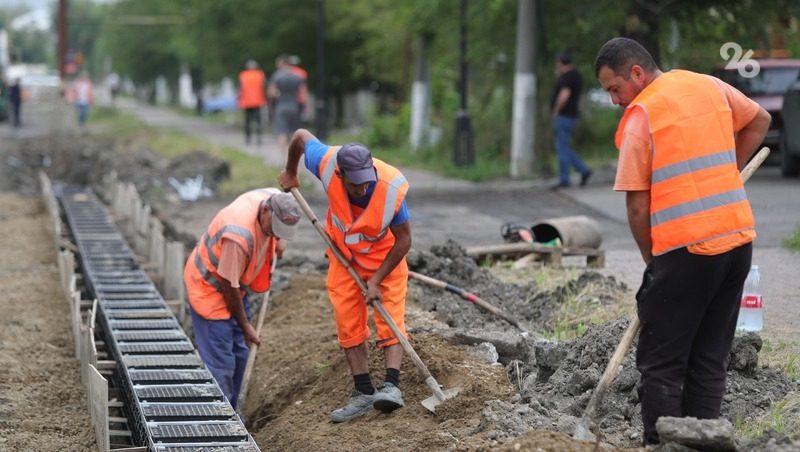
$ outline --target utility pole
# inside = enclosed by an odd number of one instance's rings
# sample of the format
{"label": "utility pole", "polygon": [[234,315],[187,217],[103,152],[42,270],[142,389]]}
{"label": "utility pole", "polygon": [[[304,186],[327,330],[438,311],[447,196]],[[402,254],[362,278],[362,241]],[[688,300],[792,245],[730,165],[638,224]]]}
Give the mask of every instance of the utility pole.
{"label": "utility pole", "polygon": [[536,102],[536,82],[535,67],[536,53],[535,0],[518,0],[518,16],[516,46],[516,64],[514,80],[511,159],[510,166],[510,176],[516,178],[530,176],[533,171],[533,164],[536,116],[535,112]]}
{"label": "utility pole", "polygon": [[428,138],[429,118],[428,114],[429,92],[429,77],[427,59],[427,52],[428,42],[430,38],[428,32],[423,32],[417,37],[416,76],[412,86],[411,101],[410,142],[413,151],[417,151],[428,143]]}
{"label": "utility pole", "polygon": [[457,115],[455,126],[454,162],[456,166],[466,166],[474,164],[474,157],[473,136],[470,117],[467,107],[467,99],[468,69],[466,60],[467,50],[467,0],[461,0],[460,5],[460,55],[459,59],[460,65],[459,92],[460,90],[460,106]]}
{"label": "utility pole", "polygon": [[326,90],[325,59],[325,27],[326,17],[324,0],[317,0],[317,10],[318,14],[316,51],[317,57],[317,82],[315,100],[315,118],[316,136],[321,140],[326,140],[328,131],[327,116],[327,95]]}
{"label": "utility pole", "polygon": [[58,56],[59,74],[62,81],[66,79],[66,66],[67,62],[66,60],[68,45],[67,38],[68,40],[68,32],[67,9],[68,7],[67,0],[59,0],[58,21]]}

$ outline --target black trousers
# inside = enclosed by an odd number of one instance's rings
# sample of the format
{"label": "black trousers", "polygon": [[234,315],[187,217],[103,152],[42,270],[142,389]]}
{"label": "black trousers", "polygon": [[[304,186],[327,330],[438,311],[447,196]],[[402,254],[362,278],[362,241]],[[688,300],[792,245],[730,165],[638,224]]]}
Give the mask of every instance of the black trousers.
{"label": "black trousers", "polygon": [[251,124],[254,122],[256,126],[255,128],[257,137],[260,144],[262,132],[261,115],[261,107],[254,107],[252,108],[245,108],[245,118],[244,125],[245,135],[247,143],[250,143],[251,131],[252,131]]}
{"label": "black trousers", "polygon": [[748,244],[719,255],[711,256],[690,254],[685,247],[655,257],[645,271],[642,285],[636,296],[641,328],[637,353],[637,368],[642,373],[638,389],[641,405],[645,444],[658,443],[659,439],[654,425],[660,416],[680,417],[690,416],[702,419],[718,418],[725,387],[727,361],[735,331],[743,285],[751,264],[752,244]]}

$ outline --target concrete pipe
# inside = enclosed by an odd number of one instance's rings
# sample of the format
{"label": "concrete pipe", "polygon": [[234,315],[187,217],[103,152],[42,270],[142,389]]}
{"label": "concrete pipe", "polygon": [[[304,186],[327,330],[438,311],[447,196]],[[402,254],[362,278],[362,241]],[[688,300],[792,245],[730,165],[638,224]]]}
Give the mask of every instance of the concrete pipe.
{"label": "concrete pipe", "polygon": [[544,220],[532,226],[532,230],[535,242],[545,243],[555,239],[559,239],[564,247],[581,248],[591,248],[596,249],[600,247],[602,240],[599,223],[593,219],[586,216],[572,216]]}

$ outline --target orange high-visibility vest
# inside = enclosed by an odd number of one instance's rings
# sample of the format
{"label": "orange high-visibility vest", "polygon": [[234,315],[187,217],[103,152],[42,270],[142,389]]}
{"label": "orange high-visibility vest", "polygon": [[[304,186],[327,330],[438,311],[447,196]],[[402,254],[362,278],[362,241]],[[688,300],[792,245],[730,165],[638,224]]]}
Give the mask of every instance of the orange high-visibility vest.
{"label": "orange high-visibility vest", "polygon": [[[276,189],[258,189],[242,194],[216,215],[190,255],[184,269],[184,278],[190,303],[195,312],[205,319],[214,320],[231,318],[231,313],[221,292],[220,277],[216,272],[222,248],[222,238],[232,240],[245,250],[248,260],[248,264],[239,281],[242,295],[248,287],[251,291],[260,293],[268,291],[271,283],[271,258],[275,248],[275,238],[265,236],[258,223],[258,214],[260,203],[274,194],[281,193]],[[265,241],[269,240],[266,257],[263,261],[257,261],[255,254]]]}
{"label": "orange high-visibility vest", "polygon": [[[377,174],[377,180],[369,203],[357,218],[354,218],[352,208],[342,179],[334,175],[337,169],[336,156],[340,147],[330,147],[320,163],[318,173],[328,196],[330,206],[327,213],[326,230],[338,247],[350,261],[365,270],[375,271],[385,259],[395,242],[395,238],[389,227],[394,216],[402,204],[409,186],[407,181],[400,171],[378,159],[372,158]],[[336,257],[328,255],[332,260]]]}
{"label": "orange high-visibility vest", "polygon": [[652,157],[650,203],[650,218],[653,255],[660,255],[675,249],[754,228],[755,223],[737,166],[731,109],[717,86],[709,76],[681,70],[674,70],[660,76],[643,90],[628,107],[619,124],[615,141],[619,149],[626,123],[633,108],[642,108],[648,120],[652,141]]}
{"label": "orange high-visibility vest", "polygon": [[240,89],[238,101],[239,108],[250,108],[261,107],[267,103],[265,88],[265,75],[263,71],[259,69],[249,69],[242,71],[239,75]]}

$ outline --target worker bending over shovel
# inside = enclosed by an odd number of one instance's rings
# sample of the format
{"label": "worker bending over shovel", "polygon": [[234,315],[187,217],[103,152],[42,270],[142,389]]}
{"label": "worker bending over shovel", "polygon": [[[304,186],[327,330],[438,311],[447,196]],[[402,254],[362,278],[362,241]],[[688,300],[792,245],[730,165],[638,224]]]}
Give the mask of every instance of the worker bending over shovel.
{"label": "worker bending over shovel", "polygon": [[615,135],[620,154],[614,190],[625,191],[629,225],[647,267],[635,300],[641,325],[636,361],[641,378],[638,388],[646,444],[659,443],[656,420],[662,416],[718,419],[725,386],[727,358],[731,349],[744,282],[750,268],[755,221],[739,173],[764,138],[770,122],[769,113],[734,88],[714,77],[682,70],[662,73],[646,49],[628,38],[614,38],[601,47],[595,63],[595,74],[615,105],[626,108]]}
{"label": "worker bending over shovel", "polygon": [[336,323],[339,344],[343,348],[355,385],[348,404],[331,412],[330,420],[335,423],[344,422],[366,413],[372,407],[387,413],[405,405],[398,384],[404,350],[381,315],[374,315],[378,338],[377,346],[385,351],[386,381],[376,389],[370,379],[367,340],[371,336],[367,323],[367,303],[378,299],[405,336],[404,314],[408,275],[406,256],[411,246],[411,228],[405,198],[409,184],[399,170],[371,156],[370,152],[363,144],[353,143],[339,147],[323,144],[306,129],[298,129],[290,141],[286,168],[279,176],[279,183],[285,191],[299,186],[298,165],[300,157],[305,154],[305,165],[322,183],[329,201],[325,230],[366,283],[367,289],[366,298],[343,264],[328,250],[329,267],[326,284]]}
{"label": "worker bending over shovel", "polygon": [[184,279],[190,304],[195,340],[199,354],[227,398],[235,409],[248,358],[248,343],[260,344],[260,339],[249,321],[251,312],[247,292],[263,293],[269,290],[271,282],[271,265],[273,252],[279,259],[286,247],[286,242],[294,237],[301,210],[293,197],[275,188],[251,190],[239,196],[215,216],[187,260],[184,270]]}

